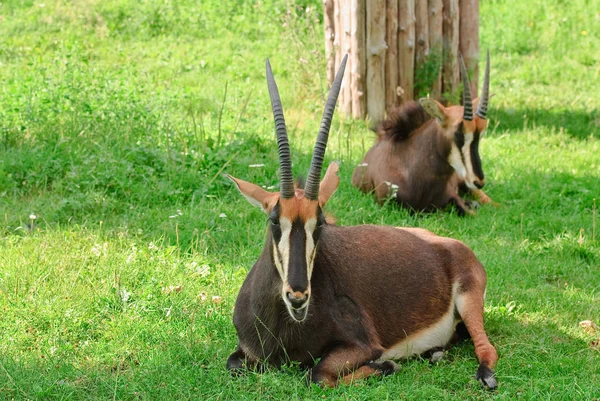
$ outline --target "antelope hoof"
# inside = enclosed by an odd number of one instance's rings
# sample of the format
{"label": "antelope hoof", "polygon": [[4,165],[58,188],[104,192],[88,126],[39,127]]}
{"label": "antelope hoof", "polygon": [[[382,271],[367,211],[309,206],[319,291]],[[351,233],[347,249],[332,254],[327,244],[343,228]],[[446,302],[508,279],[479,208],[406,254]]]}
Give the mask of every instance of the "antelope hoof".
{"label": "antelope hoof", "polygon": [[400,367],[394,362],[390,360],[386,360],[379,362],[373,362],[366,365],[376,371],[377,371],[379,375],[384,376],[390,375],[395,373],[400,370]]}
{"label": "antelope hoof", "polygon": [[480,208],[480,203],[474,200],[465,201],[465,202],[468,208],[473,210],[476,209]]}
{"label": "antelope hoof", "polygon": [[475,376],[476,380],[478,380],[482,385],[486,387],[490,390],[495,390],[497,387],[497,381],[495,377],[495,373],[489,368],[485,362],[482,362],[479,367]]}
{"label": "antelope hoof", "polygon": [[243,358],[243,354],[239,351],[237,351],[232,354],[228,358],[226,363],[226,367],[230,374],[234,376],[239,376],[243,374],[245,366]]}

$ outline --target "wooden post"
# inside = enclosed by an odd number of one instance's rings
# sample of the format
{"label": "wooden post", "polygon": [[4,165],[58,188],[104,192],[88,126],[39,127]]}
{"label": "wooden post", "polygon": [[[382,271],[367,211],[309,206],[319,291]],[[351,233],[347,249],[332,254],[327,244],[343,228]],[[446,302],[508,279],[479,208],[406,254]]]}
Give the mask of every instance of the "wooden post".
{"label": "wooden post", "polygon": [[352,101],[352,116],[355,118],[364,118],[366,111],[366,86],[365,82],[366,70],[366,59],[365,55],[366,37],[365,28],[366,30],[366,3],[362,0],[351,0],[351,14],[350,61],[350,86]]}
{"label": "wooden post", "polygon": [[442,74],[443,78],[442,87],[443,92],[446,97],[451,97],[456,96],[459,85],[458,45],[459,39],[459,0],[443,0],[443,70]]}
{"label": "wooden post", "polygon": [[349,55],[346,77],[341,89],[339,100],[339,110],[347,116],[358,118],[369,117],[373,125],[381,121],[393,106],[426,94],[442,102],[455,103],[459,101],[461,84],[458,59],[459,50],[463,57],[469,73],[472,96],[477,97],[479,49],[479,0],[323,0],[324,11],[326,68],[328,83],[332,83],[336,70],[345,54]]}
{"label": "wooden post", "polygon": [[415,50],[415,0],[401,0],[399,3],[399,15],[398,19],[399,23],[398,48],[399,66],[399,83],[402,93],[402,101],[412,100],[414,91],[414,72]]}
{"label": "wooden post", "polygon": [[388,114],[394,106],[398,104],[398,64],[399,66],[398,53],[398,0],[386,0],[386,39],[387,47],[385,67],[385,107]]}
{"label": "wooden post", "polygon": [[[350,7],[350,0],[338,0],[341,8],[341,23],[342,27],[341,40],[341,57],[343,58],[346,54],[350,54],[351,48],[350,33],[351,35],[351,20],[350,16],[351,12]],[[352,94],[350,88],[350,81],[346,80],[345,84],[341,88],[340,99],[339,103],[340,111],[347,116],[352,116]],[[352,60],[349,58],[347,67],[350,72],[352,69]]]}
{"label": "wooden post", "polygon": [[385,95],[385,84],[384,73],[386,48],[385,37],[386,30],[385,25],[386,17],[385,6],[385,2],[376,0],[366,0],[366,17],[367,69],[367,81],[369,85],[367,92],[367,112],[372,121],[376,123],[384,119]]}
{"label": "wooden post", "polygon": [[326,61],[327,81],[330,86],[334,80],[335,72],[335,56],[334,41],[335,37],[334,24],[334,0],[323,0],[324,10],[325,39],[325,53]]}
{"label": "wooden post", "polygon": [[[429,54],[429,32],[428,9],[427,1],[415,0],[415,11],[416,23],[415,27],[416,35],[415,64],[414,69],[416,78],[418,72],[424,70]],[[431,82],[426,82],[415,83],[422,88],[426,85],[428,93],[430,90]],[[418,97],[417,88],[415,88],[414,97]]]}
{"label": "wooden post", "polygon": [[459,0],[460,16],[459,39],[459,49],[464,59],[467,70],[469,74],[471,88],[471,93],[474,98],[478,96],[478,72],[479,50],[479,0]]}
{"label": "wooden post", "polygon": [[430,58],[435,61],[438,68],[437,76],[434,80],[431,90],[431,97],[439,100],[441,97],[442,79],[441,81],[443,46],[443,42],[442,38],[443,30],[442,28],[443,24],[443,0],[429,0],[429,24]]}
{"label": "wooden post", "polygon": [[341,6],[339,0],[334,0],[334,40],[335,58],[333,70],[333,74],[335,75],[335,70],[340,64],[342,59],[341,52],[342,29],[341,16]]}

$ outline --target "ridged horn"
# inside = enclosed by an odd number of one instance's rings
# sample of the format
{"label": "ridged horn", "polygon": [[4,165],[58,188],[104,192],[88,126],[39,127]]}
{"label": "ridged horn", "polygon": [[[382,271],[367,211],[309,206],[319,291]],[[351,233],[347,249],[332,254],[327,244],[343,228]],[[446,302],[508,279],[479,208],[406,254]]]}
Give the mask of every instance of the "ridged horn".
{"label": "ridged horn", "polygon": [[479,103],[476,113],[481,119],[486,119],[488,102],[489,98],[489,86],[490,64],[490,59],[489,48],[486,57],[486,62],[483,86]]}
{"label": "ridged horn", "polygon": [[463,87],[463,105],[464,107],[463,120],[473,121],[473,110],[470,85],[466,68],[462,55],[459,51],[459,57],[460,71],[462,79]]}
{"label": "ridged horn", "polygon": [[338,70],[334,81],[330,89],[327,101],[324,110],[318,135],[314,149],[310,169],[306,180],[304,196],[311,200],[318,200],[321,173],[324,156],[327,144],[330,127],[332,119],[344,74],[348,55],[345,55]]}
{"label": "ridged horn", "polygon": [[281,101],[276,82],[274,78],[269,60],[267,58],[266,63],[266,72],[268,88],[273,112],[280,162],[280,197],[286,199],[294,197],[294,189],[290,151],[286,126]]}

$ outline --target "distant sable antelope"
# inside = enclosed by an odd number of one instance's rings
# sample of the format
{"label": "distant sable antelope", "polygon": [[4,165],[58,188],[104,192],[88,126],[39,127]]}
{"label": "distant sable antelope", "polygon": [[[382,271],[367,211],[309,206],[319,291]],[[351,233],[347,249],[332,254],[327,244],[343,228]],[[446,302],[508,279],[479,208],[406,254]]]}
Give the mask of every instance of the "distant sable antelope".
{"label": "distant sable antelope", "polygon": [[294,187],[289,145],[281,102],[268,59],[266,64],[268,85],[274,116],[281,168],[280,192],[269,192],[254,184],[228,176],[250,203],[261,208],[268,216],[266,242],[261,255],[243,283],[236,302],[233,319],[239,339],[237,349],[227,360],[227,369],[237,373],[245,367],[259,368],[267,364],[278,366],[293,360],[310,369],[309,377],[314,382],[332,386],[373,375],[389,374],[398,370],[394,360],[428,352],[439,355],[466,328],[474,343],[479,366],[475,377],[488,388],[495,388],[497,384],[493,370],[498,357],[484,330],[483,312],[486,277],[484,268],[470,249],[459,241],[437,236],[423,229],[368,225],[340,227],[328,223],[322,209],[339,185],[338,164],[331,163],[321,183],[320,178],[330,126],[346,63],[345,56],[330,90],[304,189]]}
{"label": "distant sable antelope", "polygon": [[[435,100],[427,98],[420,99],[420,103],[408,102],[392,113],[389,118],[379,125],[377,143],[368,151],[363,160],[354,171],[352,181],[354,186],[366,193],[374,192],[378,202],[383,203],[392,196],[402,206],[417,211],[429,211],[454,204],[460,215],[475,213],[459,195],[459,189],[466,188],[480,204],[495,203],[481,190],[485,182],[479,151],[479,141],[487,127],[487,109],[489,97],[489,55],[488,51],[481,97],[472,101],[468,77],[462,56],[458,55],[463,85],[463,106],[445,107]],[[473,116],[473,106],[478,109]]]}

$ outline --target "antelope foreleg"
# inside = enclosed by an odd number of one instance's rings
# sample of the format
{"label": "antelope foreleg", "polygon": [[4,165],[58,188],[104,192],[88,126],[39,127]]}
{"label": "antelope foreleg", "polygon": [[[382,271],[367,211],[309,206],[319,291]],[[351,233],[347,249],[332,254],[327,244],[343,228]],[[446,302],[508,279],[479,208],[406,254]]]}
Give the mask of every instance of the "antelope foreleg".
{"label": "antelope foreleg", "polygon": [[335,348],[322,358],[318,364],[313,368],[311,378],[312,382],[320,383],[328,387],[334,387],[341,381],[348,383],[355,379],[367,377],[377,372],[382,373],[377,368],[374,363],[370,366],[369,362],[376,359],[381,355],[381,351],[376,351],[370,348],[351,345],[352,346],[342,346]]}
{"label": "antelope foreleg", "polygon": [[481,204],[483,205],[487,204],[491,204],[493,206],[497,207],[501,206],[500,204],[492,200],[485,192],[480,189],[474,189],[476,190],[471,190],[471,193],[476,200]]}
{"label": "antelope foreleg", "polygon": [[237,350],[228,357],[226,365],[226,368],[230,371],[232,375],[239,375],[243,373],[244,369],[248,368],[249,369],[260,368],[258,361],[251,358],[238,346]]}

